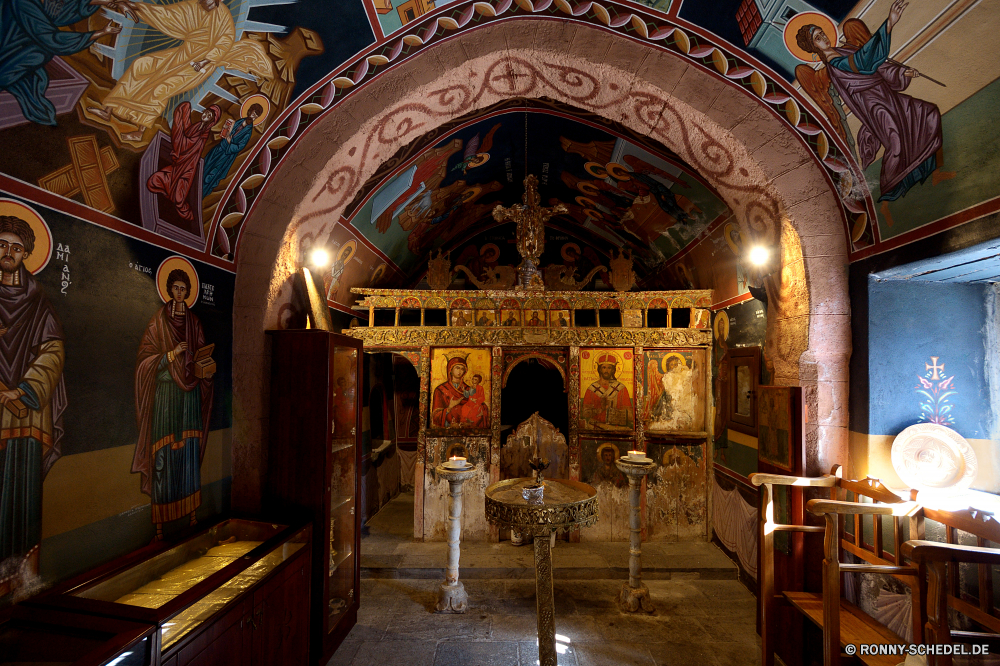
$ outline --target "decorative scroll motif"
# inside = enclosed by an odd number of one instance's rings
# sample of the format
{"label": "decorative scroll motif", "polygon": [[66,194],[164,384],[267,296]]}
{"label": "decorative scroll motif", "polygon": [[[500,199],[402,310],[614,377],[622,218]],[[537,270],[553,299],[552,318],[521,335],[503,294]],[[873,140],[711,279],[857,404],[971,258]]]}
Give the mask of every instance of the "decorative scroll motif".
{"label": "decorative scroll motif", "polygon": [[417,464],[424,464],[426,460],[426,434],[428,426],[430,372],[430,349],[427,345],[420,349],[419,366],[420,387],[419,392],[419,422],[417,456]]}
{"label": "decorative scroll motif", "polygon": [[606,266],[600,265],[595,267],[580,281],[575,280],[576,269],[560,264],[552,264],[543,268],[544,280],[546,288],[551,290],[572,291],[576,291],[587,285],[597,273],[608,270]]}
{"label": "decorative scroll motif", "polygon": [[421,356],[419,351],[403,350],[398,351],[392,350],[393,352],[408,360],[412,365],[415,371],[420,372],[420,362]]}
{"label": "decorative scroll motif", "polygon": [[498,204],[493,211],[493,217],[498,222],[513,221],[516,225],[516,246],[522,257],[522,262],[518,269],[518,283],[520,287],[528,289],[544,289],[544,283],[538,269],[540,258],[544,250],[544,234],[545,222],[555,215],[568,213],[567,207],[561,203],[549,208],[540,206],[540,197],[537,190],[537,178],[532,174],[528,174],[523,182],[525,190],[522,198],[523,204],[506,208]]}
{"label": "decorative scroll motif", "polygon": [[501,424],[501,397],[502,349],[498,347],[492,347],[492,401],[490,463],[493,469],[498,469],[500,464]]}
{"label": "decorative scroll motif", "polygon": [[[570,473],[570,479],[580,480],[580,448],[578,432],[579,406],[579,400],[569,400],[569,436],[568,440]],[[580,363],[578,346],[571,346],[569,352],[569,366],[568,395],[577,397],[580,393]]]}
{"label": "decorative scroll motif", "polygon": [[633,270],[633,259],[631,251],[622,249],[616,258],[613,253],[610,261],[611,269],[609,272],[609,278],[611,286],[618,292],[628,292],[635,284],[636,276]]}
{"label": "decorative scroll motif", "polygon": [[341,331],[346,335],[361,339],[366,347],[478,346],[519,346],[523,345],[613,347],[707,347],[711,342],[711,331],[702,329],[620,329],[616,328],[526,329],[511,327],[494,328],[490,327],[388,327],[366,328],[360,327]]}
{"label": "decorative scroll motif", "polygon": [[[683,21],[668,22],[664,16],[614,2],[562,2],[519,0],[456,2],[452,9],[424,22],[414,21],[395,38],[374,47],[317,86],[282,114],[233,178],[212,220],[212,237],[232,228],[230,244],[237,247],[244,217],[250,212],[266,181],[290,150],[307,134],[307,129],[360,87],[385,72],[390,63],[410,59],[428,45],[499,18],[571,15],[574,20],[593,24],[674,54],[701,70],[719,72],[727,83],[745,92],[801,136],[817,161],[834,181],[858,168],[845,143],[822,113],[813,113],[810,101],[787,82],[769,74],[744,52],[735,53],[727,44],[714,44],[708,36],[692,32]],[[456,85],[442,91],[436,100],[442,108],[410,104],[407,113],[419,110],[431,116],[451,118],[473,108],[475,100],[487,93],[504,95],[538,93],[537,89],[554,88],[591,112],[608,106],[597,102],[606,86],[588,72],[552,63],[536,63],[557,73],[548,78],[542,69],[520,59],[503,57],[475,85]],[[690,136],[686,130],[683,139],[693,167],[740,190],[737,172],[725,147],[700,132],[700,136]],[[647,93],[632,93],[635,113],[649,125],[652,134],[662,134],[681,117],[671,102]],[[342,165],[331,177],[330,192],[343,195],[333,208],[341,207],[360,185],[368,162],[377,158],[367,145],[351,164]],[[769,231],[763,242],[775,243],[780,222],[777,200],[751,201],[746,210],[746,224],[757,232]],[[870,194],[865,187],[860,201],[854,188],[841,188],[838,193],[850,228],[860,219],[866,228],[876,213]],[[371,135],[384,143],[395,135],[422,132],[423,122],[416,122],[409,117],[376,124]],[[251,169],[257,187],[243,188]],[[873,241],[854,244],[853,251]],[[225,219],[225,228],[217,227]]]}
{"label": "decorative scroll motif", "polygon": [[[462,290],[420,290],[352,288],[352,293],[362,296],[356,308],[381,307],[391,308],[400,307],[469,307],[469,298],[475,295],[477,305],[483,299],[488,298],[505,309],[596,309],[599,303],[595,298],[601,298],[600,306],[618,309],[667,307],[666,303],[677,303],[676,307],[691,308],[696,299],[699,303],[711,302],[712,290],[649,291],[624,293],[606,292],[595,292],[583,293],[568,291],[529,292],[522,290],[489,290],[479,293]],[[420,306],[403,305],[408,299],[415,299]]]}
{"label": "decorative scroll motif", "polygon": [[637,445],[637,449],[645,451],[645,440],[644,421],[641,415],[646,390],[643,363],[644,363],[643,346],[635,346],[633,356],[635,383],[635,399],[634,403],[636,412],[635,427],[635,436]]}
{"label": "decorative scroll motif", "polygon": [[509,350],[504,357],[502,382],[504,387],[514,367],[523,361],[534,358],[553,364],[562,376],[564,388],[567,384],[566,357],[562,351],[536,350]]}
{"label": "decorative scroll motif", "polygon": [[466,266],[462,265],[457,265],[454,270],[455,273],[464,272],[467,277],[478,289],[487,290],[508,290],[514,287],[517,280],[517,269],[511,266],[501,265],[491,268],[487,268],[484,272],[482,280],[476,278]]}

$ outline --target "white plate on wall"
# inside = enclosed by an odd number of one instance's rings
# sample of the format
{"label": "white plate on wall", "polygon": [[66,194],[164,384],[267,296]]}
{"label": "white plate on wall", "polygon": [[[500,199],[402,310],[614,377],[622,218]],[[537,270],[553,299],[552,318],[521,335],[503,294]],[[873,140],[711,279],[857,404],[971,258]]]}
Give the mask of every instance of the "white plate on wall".
{"label": "white plate on wall", "polygon": [[894,440],[891,450],[891,465],[905,484],[919,490],[968,489],[974,481],[978,467],[976,455],[964,437],[950,428],[939,424],[922,423],[906,427]]}

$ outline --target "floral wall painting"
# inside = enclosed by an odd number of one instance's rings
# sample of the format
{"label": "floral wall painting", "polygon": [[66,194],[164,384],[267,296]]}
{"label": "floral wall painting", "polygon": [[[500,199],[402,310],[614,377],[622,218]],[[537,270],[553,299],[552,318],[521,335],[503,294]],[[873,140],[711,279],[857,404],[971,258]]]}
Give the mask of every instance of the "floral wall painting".
{"label": "floral wall painting", "polygon": [[615,431],[624,433],[632,431],[634,424],[634,385],[633,352],[627,348],[585,349],[580,351],[581,391],[580,427],[585,430]]}
{"label": "floral wall painting", "polygon": [[954,385],[954,375],[945,375],[945,362],[939,362],[940,357],[932,355],[930,363],[925,363],[925,372],[917,377],[919,383],[915,388],[917,393],[920,397],[920,422],[925,422],[952,427],[956,424],[949,398],[958,393]]}
{"label": "floral wall painting", "polygon": [[430,418],[431,428],[470,429],[481,430],[490,428],[491,364],[490,350],[477,348],[433,348],[431,358],[431,382],[432,390]]}
{"label": "floral wall painting", "polygon": [[705,386],[706,354],[704,350],[646,350],[644,363],[646,394],[645,404],[642,412],[645,432],[652,433],[705,432],[706,393]]}

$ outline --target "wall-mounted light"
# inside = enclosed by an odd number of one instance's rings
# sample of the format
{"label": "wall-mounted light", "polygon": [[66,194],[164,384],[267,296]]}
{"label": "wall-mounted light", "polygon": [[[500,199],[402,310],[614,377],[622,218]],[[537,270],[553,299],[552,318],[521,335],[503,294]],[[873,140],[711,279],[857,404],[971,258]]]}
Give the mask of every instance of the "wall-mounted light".
{"label": "wall-mounted light", "polygon": [[310,263],[316,268],[323,268],[329,265],[330,261],[330,255],[324,248],[317,248],[310,253]]}
{"label": "wall-mounted light", "polygon": [[768,262],[770,255],[769,250],[763,246],[754,246],[750,251],[749,256],[749,260],[751,264],[757,267],[762,267]]}
{"label": "wall-mounted light", "polygon": [[768,270],[768,265],[770,261],[770,249],[762,245],[758,245],[751,248],[747,256],[749,263],[755,268],[750,274],[756,274],[756,279],[751,278],[747,284],[748,289],[752,296],[761,302],[766,310],[767,304],[767,293],[764,285],[764,281],[773,271]]}

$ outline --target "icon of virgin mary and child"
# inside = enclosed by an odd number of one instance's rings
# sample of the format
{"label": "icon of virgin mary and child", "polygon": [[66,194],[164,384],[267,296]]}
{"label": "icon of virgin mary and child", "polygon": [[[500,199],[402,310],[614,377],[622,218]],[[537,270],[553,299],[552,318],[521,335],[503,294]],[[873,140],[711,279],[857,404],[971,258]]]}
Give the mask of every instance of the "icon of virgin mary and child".
{"label": "icon of virgin mary and child", "polygon": [[434,388],[431,409],[431,419],[433,426],[444,428],[488,428],[490,411],[485,399],[485,391],[482,385],[482,375],[474,374],[469,381],[465,379],[468,372],[467,353],[455,353],[446,355],[446,381]]}

